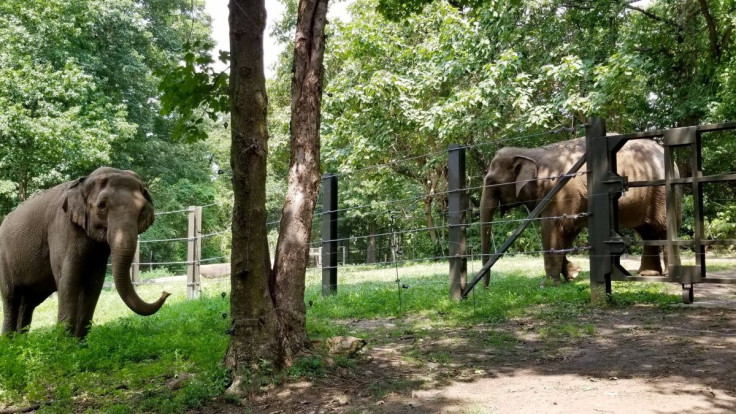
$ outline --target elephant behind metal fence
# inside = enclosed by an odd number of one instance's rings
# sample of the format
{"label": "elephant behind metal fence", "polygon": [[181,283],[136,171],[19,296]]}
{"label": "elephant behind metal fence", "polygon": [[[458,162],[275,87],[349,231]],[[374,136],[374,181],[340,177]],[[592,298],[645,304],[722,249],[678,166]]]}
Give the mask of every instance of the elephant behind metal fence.
{"label": "elephant behind metal fence", "polygon": [[[517,148],[509,147],[500,149],[492,161],[484,180],[484,186],[481,198],[481,243],[484,262],[488,260],[493,217],[497,209],[502,214],[512,208],[524,205],[532,210],[554,185],[556,178],[567,172],[585,153],[585,141],[583,137],[536,148]],[[587,218],[580,214],[588,211],[588,198],[587,179],[586,175],[577,175],[566,184],[542,212],[541,228],[544,257],[545,277],[543,284],[550,282],[561,284],[560,274],[569,281],[577,277],[581,269],[568,260],[566,254],[552,251],[570,249],[575,239],[587,224]],[[630,188],[619,200],[619,227],[633,229],[645,240],[657,240],[666,238],[665,186]],[[664,179],[664,152],[662,147],[653,140],[628,141],[617,154],[618,175],[627,176],[631,181]],[[645,246],[638,274],[646,276],[659,275],[663,273],[658,246]],[[484,284],[488,287],[490,272],[484,277]],[[585,164],[580,171],[587,171]]]}

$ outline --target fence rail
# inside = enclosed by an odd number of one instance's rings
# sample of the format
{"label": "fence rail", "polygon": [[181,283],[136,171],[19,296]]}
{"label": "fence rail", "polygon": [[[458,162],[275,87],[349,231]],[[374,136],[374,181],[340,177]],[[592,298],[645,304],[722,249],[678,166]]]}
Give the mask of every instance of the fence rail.
{"label": "fence rail", "polygon": [[[586,152],[568,172],[507,183],[487,184],[482,182],[484,175],[467,175],[465,162],[466,150],[487,145],[495,145],[558,133],[576,131],[581,127],[563,128],[521,136],[505,138],[491,142],[467,146],[451,145],[446,152],[435,152],[346,172],[324,174],[322,181],[322,211],[314,211],[315,227],[321,227],[321,238],[310,244],[309,258],[322,273],[322,295],[334,294],[338,287],[339,254],[342,253],[342,265],[346,264],[348,254],[355,251],[350,244],[359,241],[368,244],[382,238],[382,245],[373,246],[374,254],[383,254],[383,261],[374,259],[373,265],[393,265],[431,260],[447,261],[449,265],[449,292],[453,299],[465,298],[500,257],[517,254],[509,250],[515,239],[531,224],[545,220],[588,220],[590,232],[595,235],[605,231],[602,224],[596,224],[595,217],[607,219],[615,214],[615,207],[589,202],[589,212],[548,216],[540,215],[553,198],[564,201],[556,192],[572,179],[588,179],[588,200],[608,198],[612,195],[611,183],[593,185],[589,184],[609,179],[611,175],[601,175],[601,166],[610,161],[610,154],[599,151],[611,151],[612,137],[605,137],[605,125],[591,118],[586,126]],[[338,182],[351,174],[359,174],[373,169],[390,168],[396,165],[447,153],[446,186],[442,185],[430,194],[403,194],[403,199],[375,200],[363,205],[338,207]],[[490,187],[527,183],[541,180],[554,182],[553,190],[543,198],[528,201],[537,206],[524,218],[501,219],[487,222],[473,218],[478,209],[470,202],[469,194]],[[610,295],[610,278],[599,279],[599,274],[610,274],[619,265],[611,264],[612,248],[622,251],[621,246],[665,246],[673,257],[679,257],[675,247],[694,246],[701,250],[703,246],[736,244],[736,240],[676,240],[668,236],[668,240],[633,241],[626,239],[601,239],[591,236],[591,246],[578,246],[567,249],[538,250],[526,253],[548,254],[587,253],[591,263],[591,286],[603,280],[608,284],[606,294]],[[131,274],[135,282],[139,283],[139,265],[144,264],[178,264],[187,266],[187,294],[190,299],[198,297],[201,290],[201,264],[226,258],[224,257],[201,259],[201,244],[203,239],[226,233],[229,229],[202,234],[202,207],[191,206],[187,209],[156,213],[162,215],[187,212],[189,219],[188,237],[139,241],[144,243],[187,242],[187,261],[157,263],[139,263],[137,256]],[[468,230],[481,225],[519,223],[518,227],[502,246],[495,251],[470,281],[467,276],[468,259],[479,258],[477,246],[468,245]],[[338,235],[338,225],[348,212],[367,209],[375,210],[384,207],[392,223],[390,227],[371,230],[369,234]],[[699,186],[703,183],[736,180],[736,173],[709,176],[677,178],[670,176],[665,180],[621,182],[620,190],[651,185],[670,187],[677,185]],[[416,235],[440,231],[441,248],[431,257],[411,256],[402,250],[401,242]],[[396,228],[394,219],[417,219],[416,213],[423,214],[422,202],[437,198],[447,199],[447,204],[438,220],[425,226],[415,223],[413,228]],[[615,140],[664,138],[682,145],[684,138],[665,138],[673,133],[666,131],[648,131],[617,136]],[[699,132],[727,129],[730,124],[697,127]],[[615,276],[614,280],[641,280],[628,274],[624,277]],[[267,226],[279,226],[280,220],[268,221]],[[513,207],[518,204],[499,204],[497,208]],[[587,162],[587,169],[581,168]]]}

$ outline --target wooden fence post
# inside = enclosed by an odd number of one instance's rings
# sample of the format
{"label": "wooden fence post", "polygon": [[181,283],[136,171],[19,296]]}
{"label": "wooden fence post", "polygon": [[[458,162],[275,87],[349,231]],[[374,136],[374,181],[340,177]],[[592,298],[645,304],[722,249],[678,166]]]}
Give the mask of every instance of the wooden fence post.
{"label": "wooden fence post", "polygon": [[467,254],[466,219],[466,165],[465,148],[457,145],[451,145],[448,151],[448,205],[449,227],[449,254],[450,258],[449,283],[449,292],[451,300],[460,300],[464,289],[467,283]]}
{"label": "wooden fence post", "polygon": [[187,299],[195,299],[199,297],[201,293],[200,271],[201,249],[201,225],[202,207],[198,206],[189,206],[188,240],[187,259]]}
{"label": "wooden fence post", "polygon": [[323,204],[322,213],[322,292],[323,297],[337,292],[337,273],[338,259],[337,255],[338,219],[337,209],[338,205],[338,187],[337,176],[329,173],[322,177]]}

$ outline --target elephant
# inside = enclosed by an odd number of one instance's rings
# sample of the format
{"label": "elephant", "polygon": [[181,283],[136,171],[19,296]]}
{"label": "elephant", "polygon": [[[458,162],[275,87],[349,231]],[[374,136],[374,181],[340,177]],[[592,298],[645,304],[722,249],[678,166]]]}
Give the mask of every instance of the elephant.
{"label": "elephant", "polygon": [[[566,173],[585,153],[585,138],[578,138],[535,148],[520,148],[506,147],[499,150],[493,159],[485,176],[480,205],[481,225],[481,249],[484,264],[489,258],[492,221],[496,209],[500,209],[501,216],[510,209],[519,206],[526,206],[530,211],[549,193],[556,182],[554,178]],[[551,251],[571,248],[576,237],[587,224],[587,218],[577,215],[588,211],[587,176],[580,174],[571,179],[542,211],[541,227],[545,274],[542,285],[561,283],[560,274],[568,281],[577,277],[581,269],[568,260],[565,253]],[[663,186],[630,188],[619,199],[619,227],[633,229],[645,240],[666,239],[666,214],[665,191]],[[630,181],[665,179],[664,149],[653,140],[632,140],[627,142],[617,154],[618,175],[627,176]],[[645,246],[638,274],[645,276],[654,276],[663,274],[658,246]],[[484,285],[488,287],[490,271],[484,275]],[[579,171],[586,171],[585,163]],[[543,217],[556,217],[549,220]]]}
{"label": "elephant", "polygon": [[144,302],[136,292],[128,273],[136,250],[137,236],[154,223],[154,203],[137,173],[106,167],[100,167],[87,176],[63,183],[31,197],[6,216],[0,227],[0,284],[4,313],[2,333],[22,331],[29,329],[34,309],[54,292],[58,291],[58,320],[70,333],[79,338],[86,337],[104,282],[108,258],[112,257],[111,261],[114,284],[121,299],[134,312],[144,316],[156,313],[170,294],[166,291],[153,303]]}

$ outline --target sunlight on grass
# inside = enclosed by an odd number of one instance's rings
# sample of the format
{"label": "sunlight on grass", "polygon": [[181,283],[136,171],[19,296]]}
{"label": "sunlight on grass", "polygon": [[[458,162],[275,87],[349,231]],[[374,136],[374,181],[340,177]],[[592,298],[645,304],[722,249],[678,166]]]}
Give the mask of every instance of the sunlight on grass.
{"label": "sunlight on grass", "polygon": [[[173,293],[162,309],[153,316],[141,317],[128,310],[112,287],[103,290],[95,315],[92,329],[86,341],[80,343],[55,327],[58,300],[54,295],[36,310],[30,334],[0,338],[0,403],[21,406],[35,402],[54,401],[53,405],[40,408],[39,413],[80,411],[125,413],[144,412],[176,413],[198,406],[224,390],[227,376],[221,362],[229,339],[226,332],[229,322],[229,279],[207,280],[203,285],[203,297],[198,300],[186,300],[186,279],[181,278],[164,284],[138,286],[137,291],[144,300],[153,301],[165,290]],[[448,298],[448,263],[429,263],[395,267],[345,266],[339,269],[338,293],[324,298],[321,293],[321,270],[308,270],[305,296],[309,335],[315,339],[341,334],[380,334],[387,338],[396,338],[408,333],[425,336],[436,326],[471,328],[478,324],[493,325],[520,316],[557,321],[541,334],[551,336],[593,335],[596,327],[576,321],[589,307],[589,285],[586,272],[577,280],[558,287],[539,288],[543,270],[542,259],[537,257],[514,257],[502,259],[494,269],[489,288],[477,287],[466,301],[455,302]],[[672,285],[637,283],[614,283],[614,307],[638,304],[665,305],[679,302],[677,287]],[[487,334],[488,345],[501,349],[515,346],[514,335],[494,331]],[[322,362],[309,360],[292,370],[291,376],[320,376]],[[165,383],[181,375],[191,376],[182,388],[174,391]],[[346,321],[375,322],[370,331],[360,332]],[[445,364],[449,359],[447,355],[439,353],[421,357]],[[481,267],[477,260],[468,264],[469,278]],[[576,262],[587,271],[587,258],[574,258]],[[385,384],[375,391],[379,394],[393,387]]]}

